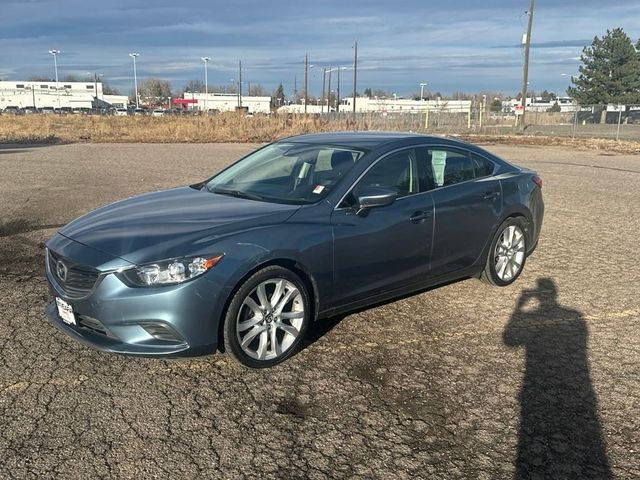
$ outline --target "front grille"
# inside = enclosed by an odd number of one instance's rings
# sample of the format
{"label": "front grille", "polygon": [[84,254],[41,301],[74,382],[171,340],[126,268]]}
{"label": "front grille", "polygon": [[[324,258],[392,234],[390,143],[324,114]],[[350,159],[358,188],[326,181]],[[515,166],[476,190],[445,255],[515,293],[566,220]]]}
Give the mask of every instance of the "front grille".
{"label": "front grille", "polygon": [[80,298],[88,295],[93,288],[99,277],[99,271],[91,267],[77,264],[67,259],[60,256],[49,250],[48,255],[49,268],[51,276],[65,293],[70,298]]}

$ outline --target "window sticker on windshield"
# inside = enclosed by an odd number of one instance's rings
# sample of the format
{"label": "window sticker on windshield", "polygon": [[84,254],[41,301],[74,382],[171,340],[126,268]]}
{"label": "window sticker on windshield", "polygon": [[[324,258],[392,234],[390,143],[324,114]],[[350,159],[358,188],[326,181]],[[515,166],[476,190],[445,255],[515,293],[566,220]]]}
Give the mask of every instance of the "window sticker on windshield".
{"label": "window sticker on windshield", "polygon": [[313,189],[313,193],[315,194],[319,194],[323,191],[325,187],[322,185],[318,185]]}
{"label": "window sticker on windshield", "polygon": [[446,161],[447,153],[446,151],[431,151],[432,162],[431,160],[432,166],[435,186],[439,187],[444,184],[444,173],[446,165]]}

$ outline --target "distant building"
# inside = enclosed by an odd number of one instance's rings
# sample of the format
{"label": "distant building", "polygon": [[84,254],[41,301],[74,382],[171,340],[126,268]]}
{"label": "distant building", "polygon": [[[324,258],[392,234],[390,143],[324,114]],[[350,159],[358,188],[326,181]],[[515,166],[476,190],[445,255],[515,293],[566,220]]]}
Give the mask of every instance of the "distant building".
{"label": "distant building", "polygon": [[[419,100],[396,98],[378,98],[356,97],[356,113],[408,114],[422,114],[428,112],[441,111],[451,113],[469,113],[471,106],[471,101],[465,100]],[[278,113],[304,113],[304,104],[290,104],[282,107],[278,109]],[[353,97],[347,97],[340,100],[340,111],[345,112],[353,112]],[[328,113],[326,104],[323,109],[321,106],[308,104],[307,113]],[[336,111],[333,106],[330,111]]]}
{"label": "distant building", "polygon": [[[546,112],[557,104],[560,108],[560,112],[574,112],[579,109],[577,103],[570,97],[558,97],[554,99],[548,100],[541,97],[527,97],[526,102],[526,110],[530,112]],[[517,99],[510,99],[502,102],[502,109],[504,113],[515,113],[515,107],[521,105],[521,101]]]}
{"label": "distant building", "polygon": [[[210,93],[209,94],[193,92],[185,92],[182,99],[187,102],[190,109],[214,111],[224,112],[229,111],[235,111],[239,105],[240,100],[238,94],[232,94]],[[241,98],[241,106],[250,113],[270,113],[271,109],[271,97],[267,96],[243,96]],[[185,104],[185,102],[177,102],[173,102]]]}
{"label": "distant building", "polygon": [[[291,104],[282,106],[277,109],[277,113],[282,114],[294,113],[297,114],[305,114],[305,108],[304,103],[300,104]],[[326,112],[327,107],[309,103],[307,106],[306,113],[309,114],[319,114],[324,111]]]}
{"label": "distant building", "polygon": [[75,109],[79,108],[126,107],[128,102],[128,97],[123,95],[104,95],[101,82],[58,82],[58,89],[55,82],[33,81],[0,81],[0,111],[9,106],[22,108],[33,107],[38,109],[47,108],[68,108]]}

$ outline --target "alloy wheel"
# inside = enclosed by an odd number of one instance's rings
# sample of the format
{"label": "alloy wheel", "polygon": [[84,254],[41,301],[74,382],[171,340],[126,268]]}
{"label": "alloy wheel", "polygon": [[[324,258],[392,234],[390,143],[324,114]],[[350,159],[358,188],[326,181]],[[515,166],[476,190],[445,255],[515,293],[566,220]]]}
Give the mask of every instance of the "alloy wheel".
{"label": "alloy wheel", "polygon": [[266,280],[257,285],[244,300],[238,312],[236,323],[236,333],[237,339],[244,353],[255,360],[272,360],[281,356],[292,346],[300,334],[305,314],[303,297],[298,288],[290,281],[283,278],[275,278]]}
{"label": "alloy wheel", "polygon": [[524,234],[520,227],[516,225],[509,225],[502,232],[495,246],[494,260],[494,264],[496,275],[503,281],[507,282],[517,276],[521,269],[525,258],[525,243]]}

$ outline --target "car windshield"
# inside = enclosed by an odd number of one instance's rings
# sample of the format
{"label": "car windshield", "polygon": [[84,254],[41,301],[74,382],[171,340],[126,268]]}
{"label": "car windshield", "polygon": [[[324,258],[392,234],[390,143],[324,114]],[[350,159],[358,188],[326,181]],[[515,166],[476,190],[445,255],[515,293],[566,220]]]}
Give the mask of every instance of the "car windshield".
{"label": "car windshield", "polygon": [[364,150],[336,146],[293,143],[275,143],[256,151],[217,175],[207,182],[206,189],[210,192],[278,203],[303,204],[314,203],[325,197],[364,154]]}

